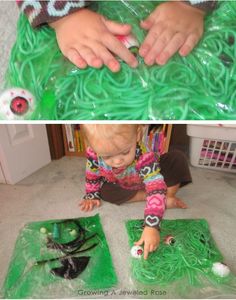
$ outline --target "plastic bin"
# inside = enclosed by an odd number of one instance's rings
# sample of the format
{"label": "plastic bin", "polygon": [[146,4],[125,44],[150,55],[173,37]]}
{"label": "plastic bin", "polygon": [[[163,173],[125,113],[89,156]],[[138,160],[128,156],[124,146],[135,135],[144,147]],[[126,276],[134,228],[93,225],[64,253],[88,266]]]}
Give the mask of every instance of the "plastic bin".
{"label": "plastic bin", "polygon": [[232,172],[236,173],[236,125],[227,124],[221,125],[214,125],[210,124],[208,125],[187,125],[187,133],[190,137],[190,161],[193,166],[204,168],[212,169],[222,171]]}

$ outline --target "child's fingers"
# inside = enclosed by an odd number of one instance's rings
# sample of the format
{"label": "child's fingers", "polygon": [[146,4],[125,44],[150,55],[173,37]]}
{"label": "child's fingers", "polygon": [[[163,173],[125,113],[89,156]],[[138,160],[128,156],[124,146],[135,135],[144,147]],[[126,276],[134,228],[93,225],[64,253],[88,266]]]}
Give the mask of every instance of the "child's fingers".
{"label": "child's fingers", "polygon": [[79,205],[81,210],[85,212],[90,211],[92,210],[94,206],[99,206],[101,205],[100,200],[84,200],[86,201],[82,201]]}
{"label": "child's fingers", "polygon": [[104,64],[113,72],[118,72],[120,69],[120,65],[119,63],[111,53],[112,52],[109,52],[107,48],[102,45],[103,44],[97,43],[95,41],[94,46],[95,46],[94,49],[96,49],[96,55],[102,60],[103,64]]}
{"label": "child's fingers", "polygon": [[120,65],[118,61],[113,58],[114,59],[112,59],[107,62],[106,63],[107,67],[113,72],[118,72],[120,69]]}
{"label": "child's fingers", "polygon": [[103,43],[105,47],[106,47],[112,52],[119,57],[130,66],[135,68],[138,64],[138,62],[134,55],[114,36],[113,36],[110,34],[106,34],[103,38]]}
{"label": "child's fingers", "polygon": [[200,36],[196,35],[198,34],[193,33],[189,35],[186,40],[182,47],[180,48],[179,53],[181,56],[185,56],[189,54],[197,44],[199,40]]}
{"label": "child's fingers", "polygon": [[85,212],[87,212],[89,209],[90,211],[90,209],[92,202],[91,200],[84,200],[84,201],[81,206],[81,210]]}
{"label": "child's fingers", "polygon": [[103,16],[102,20],[109,31],[110,32],[115,35],[128,35],[131,31],[131,26],[128,24],[123,24],[119,23],[106,19]]}
{"label": "child's fingers", "polygon": [[[150,50],[146,56],[145,55],[145,59],[144,59],[146,64],[151,65],[155,62],[156,57],[159,55],[172,39],[172,38],[174,35],[175,34],[173,30],[169,29],[167,29],[158,37],[156,39]],[[155,37],[156,35],[157,34],[152,35]]]}
{"label": "child's fingers", "polygon": [[84,212],[87,212],[89,210],[90,202],[90,201],[87,203],[86,203],[83,209]]}
{"label": "child's fingers", "polygon": [[102,66],[102,62],[100,58],[98,58],[90,47],[84,46],[79,46],[77,50],[81,56],[86,62],[89,66],[96,68],[100,68]]}
{"label": "child's fingers", "polygon": [[67,52],[65,56],[75,65],[79,68],[82,69],[83,69],[87,67],[87,63],[86,62],[79,54],[76,50],[77,49],[71,48],[67,51]]}
{"label": "child's fingers", "polygon": [[99,200],[95,200],[95,204],[97,207],[101,206],[101,201]]}
{"label": "child's fingers", "polygon": [[80,207],[81,211],[84,211],[86,207],[86,204],[84,202]]}
{"label": "child's fingers", "polygon": [[158,247],[159,246],[154,246],[153,251],[156,251]]}
{"label": "child's fingers", "polygon": [[146,260],[148,257],[150,251],[149,246],[150,248],[149,244],[145,243],[144,248],[144,259]]}
{"label": "child's fingers", "polygon": [[144,41],[141,46],[139,50],[139,54],[143,57],[144,57],[148,54],[150,50],[153,46],[159,37],[163,32],[165,30],[162,23],[157,23],[159,24],[154,24],[156,25],[152,27],[145,38]]}
{"label": "child's fingers", "polygon": [[151,28],[151,27],[157,19],[157,17],[158,13],[156,12],[151,13],[146,19],[145,19],[140,22],[140,25],[142,28],[147,30]]}
{"label": "child's fingers", "polygon": [[141,246],[144,242],[144,240],[141,236],[140,240],[134,243],[136,246]]}
{"label": "child's fingers", "polygon": [[153,252],[155,249],[154,245],[150,245],[149,248],[149,252]]}
{"label": "child's fingers", "polygon": [[93,200],[91,201],[90,202],[87,208],[87,211],[89,211],[93,210],[94,203]]}
{"label": "child's fingers", "polygon": [[185,41],[185,36],[181,33],[176,33],[173,37],[167,44],[166,46],[157,57],[155,62],[161,65],[164,65],[169,59],[171,57],[179,50],[184,43]]}
{"label": "child's fingers", "polygon": [[147,20],[142,20],[140,23],[141,28],[146,29],[144,30],[149,30],[151,28],[152,24],[152,22],[150,22]]}
{"label": "child's fingers", "polygon": [[84,204],[85,200],[81,200],[83,201],[80,201],[78,205],[81,206],[85,205]]}

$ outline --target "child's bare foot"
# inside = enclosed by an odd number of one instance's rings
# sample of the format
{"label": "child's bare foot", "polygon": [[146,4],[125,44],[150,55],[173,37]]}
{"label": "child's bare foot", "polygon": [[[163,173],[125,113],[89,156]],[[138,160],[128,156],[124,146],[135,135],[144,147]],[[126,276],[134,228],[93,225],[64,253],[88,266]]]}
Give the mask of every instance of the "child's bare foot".
{"label": "child's bare foot", "polygon": [[168,197],[167,195],[167,208],[177,208],[186,209],[187,207],[187,206],[180,198],[174,197]]}
{"label": "child's bare foot", "polygon": [[137,202],[146,200],[146,192],[144,190],[140,190],[127,202]]}

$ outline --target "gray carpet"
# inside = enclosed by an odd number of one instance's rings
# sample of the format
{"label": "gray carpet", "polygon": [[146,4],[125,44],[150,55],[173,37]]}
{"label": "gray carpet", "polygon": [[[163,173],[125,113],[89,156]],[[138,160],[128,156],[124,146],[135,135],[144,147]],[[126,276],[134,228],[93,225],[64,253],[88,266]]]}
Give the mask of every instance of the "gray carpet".
{"label": "gray carpet", "polygon": [[7,67],[9,59],[10,51],[15,40],[16,34],[16,25],[19,13],[15,1],[6,1],[0,0],[0,44],[1,48],[0,53],[0,93],[2,92],[4,84],[4,77]]}
{"label": "gray carpet", "polygon": [[[0,185],[0,234],[1,240],[0,271],[0,287],[4,279],[13,249],[15,241],[20,229],[28,222],[40,220],[64,218],[69,218],[92,215],[99,213],[111,252],[114,264],[119,280],[119,289],[128,289],[132,283],[129,266],[129,250],[127,236],[124,225],[124,220],[143,217],[144,202],[123,205],[119,207],[104,202],[100,208],[88,213],[84,213],[79,210],[77,203],[83,197],[85,163],[83,158],[65,158],[53,162],[14,186]],[[225,262],[229,265],[232,271],[236,274],[236,241],[235,237],[236,213],[236,179],[235,174],[218,172],[191,167],[194,183],[179,191],[179,197],[183,198],[190,207],[185,210],[171,209],[166,211],[165,219],[190,218],[205,218],[209,223],[213,236],[225,258]]]}

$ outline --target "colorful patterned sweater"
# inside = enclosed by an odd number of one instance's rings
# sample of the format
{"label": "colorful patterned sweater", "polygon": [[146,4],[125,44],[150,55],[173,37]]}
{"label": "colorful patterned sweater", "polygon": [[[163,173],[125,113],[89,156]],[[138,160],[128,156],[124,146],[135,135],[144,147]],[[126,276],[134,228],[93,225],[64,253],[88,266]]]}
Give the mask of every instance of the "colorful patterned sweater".
{"label": "colorful patterned sweater", "polygon": [[[42,0],[43,1],[37,0],[16,0],[17,3],[21,11],[26,14],[32,26],[35,27],[55,21],[80,9],[84,7],[87,7],[92,0],[88,1],[84,0]],[[182,1],[208,12],[215,9],[217,0],[191,0],[187,1]]]}
{"label": "colorful patterned sweater", "polygon": [[146,189],[146,205],[144,215],[145,225],[159,228],[159,225],[164,213],[166,205],[166,188],[167,188],[162,175],[160,174],[159,157],[157,153],[149,152],[143,144],[139,143],[136,148],[136,153],[134,162],[125,169],[114,169],[106,164],[102,158],[97,156],[97,155],[91,148],[87,148],[86,183],[86,192],[85,199],[101,199],[100,191],[103,183],[107,182],[119,184],[122,188],[134,190]]}

